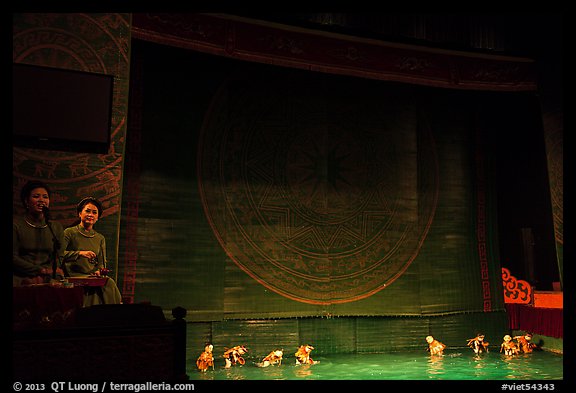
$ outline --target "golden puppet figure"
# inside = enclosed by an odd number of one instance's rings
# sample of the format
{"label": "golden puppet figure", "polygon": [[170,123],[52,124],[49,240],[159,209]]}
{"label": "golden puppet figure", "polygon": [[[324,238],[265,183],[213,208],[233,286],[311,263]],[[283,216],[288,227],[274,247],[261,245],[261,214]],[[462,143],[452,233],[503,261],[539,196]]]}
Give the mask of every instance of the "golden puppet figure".
{"label": "golden puppet figure", "polygon": [[427,348],[431,355],[443,355],[443,351],[446,347],[446,345],[442,343],[435,339],[434,338],[434,337],[430,335],[426,337],[426,340],[428,344],[428,348]]}
{"label": "golden puppet figure", "polygon": [[283,350],[278,350],[278,349],[271,352],[265,357],[263,358],[262,362],[256,364],[260,367],[268,367],[268,366],[276,364],[281,365],[283,354]]}
{"label": "golden puppet figure", "polygon": [[515,355],[519,353],[519,348],[516,344],[512,339],[510,335],[506,335],[503,337],[503,341],[501,345],[500,352],[510,356]]}
{"label": "golden puppet figure", "polygon": [[225,365],[226,368],[230,368],[232,365],[236,365],[237,363],[241,365],[245,365],[245,359],[241,356],[248,352],[245,346],[235,346],[231,348],[225,350],[223,356],[225,359],[226,364]]}
{"label": "golden puppet figure", "polygon": [[471,339],[468,339],[467,346],[468,346],[473,349],[476,354],[484,352],[488,352],[488,348],[489,344],[488,342],[484,341],[485,336],[482,334],[478,333],[477,336]]}
{"label": "golden puppet figure", "polygon": [[314,361],[310,356],[311,351],[315,348],[314,347],[310,345],[301,345],[295,354],[296,358],[296,364],[316,364],[320,362],[318,361]]}
{"label": "golden puppet figure", "polygon": [[524,334],[526,335],[520,336],[515,336],[514,339],[517,340],[519,346],[521,351],[524,353],[532,353],[535,348],[536,350],[537,346],[537,345],[531,342],[532,338],[532,334],[528,333]]}
{"label": "golden puppet figure", "polygon": [[210,367],[214,368],[213,345],[211,344],[207,344],[204,349],[204,351],[198,358],[196,362],[197,367],[200,371],[205,372]]}

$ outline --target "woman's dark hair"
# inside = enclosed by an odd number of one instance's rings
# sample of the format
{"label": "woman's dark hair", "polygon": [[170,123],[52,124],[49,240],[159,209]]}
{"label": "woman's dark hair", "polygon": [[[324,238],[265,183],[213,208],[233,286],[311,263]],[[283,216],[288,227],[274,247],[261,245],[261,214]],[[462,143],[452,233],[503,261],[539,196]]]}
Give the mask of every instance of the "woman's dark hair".
{"label": "woman's dark hair", "polygon": [[100,201],[94,197],[89,197],[83,198],[78,204],[76,209],[78,214],[79,214],[88,203],[91,203],[95,205],[98,210],[98,216],[101,217],[103,212],[103,210],[102,205]]}
{"label": "woman's dark hair", "polygon": [[26,203],[26,202],[30,196],[33,190],[37,188],[43,188],[47,191],[49,198],[51,194],[51,191],[47,184],[41,181],[37,180],[32,180],[30,181],[29,181],[22,187],[20,195],[21,201],[24,208],[27,208]]}

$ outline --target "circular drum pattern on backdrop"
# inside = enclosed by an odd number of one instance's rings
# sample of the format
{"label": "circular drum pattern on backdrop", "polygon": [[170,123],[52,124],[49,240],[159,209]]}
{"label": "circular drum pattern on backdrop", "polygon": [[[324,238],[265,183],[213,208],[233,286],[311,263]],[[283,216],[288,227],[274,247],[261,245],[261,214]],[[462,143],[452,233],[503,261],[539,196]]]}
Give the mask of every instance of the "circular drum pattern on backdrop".
{"label": "circular drum pattern on backdrop", "polygon": [[365,298],[385,288],[403,273],[416,256],[427,233],[435,211],[437,179],[435,155],[431,136],[420,126],[413,106],[405,95],[397,92],[377,91],[378,99],[365,99],[370,90],[326,84],[260,76],[263,80],[228,80],[214,99],[201,133],[198,155],[198,174],[200,194],[207,218],[219,242],[228,255],[239,267],[265,287],[281,295],[297,301],[313,304],[345,303]]}

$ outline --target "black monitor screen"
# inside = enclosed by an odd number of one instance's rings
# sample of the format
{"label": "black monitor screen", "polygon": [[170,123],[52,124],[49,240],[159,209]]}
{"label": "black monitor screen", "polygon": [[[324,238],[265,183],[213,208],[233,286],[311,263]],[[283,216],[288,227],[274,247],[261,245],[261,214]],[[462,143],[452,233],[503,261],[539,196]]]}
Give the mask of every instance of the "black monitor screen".
{"label": "black monitor screen", "polygon": [[107,153],[109,148],[112,110],[113,76],[109,75],[15,63],[13,67],[13,142],[15,146],[57,150],[99,153]]}

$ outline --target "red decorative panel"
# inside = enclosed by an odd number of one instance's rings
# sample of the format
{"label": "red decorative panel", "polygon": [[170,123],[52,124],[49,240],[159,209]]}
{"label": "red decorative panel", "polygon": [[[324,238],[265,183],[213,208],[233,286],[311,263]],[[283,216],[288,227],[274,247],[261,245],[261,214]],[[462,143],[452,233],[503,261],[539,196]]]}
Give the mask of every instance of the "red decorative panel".
{"label": "red decorative panel", "polygon": [[505,303],[509,303],[530,304],[532,301],[532,289],[531,285],[527,282],[523,280],[519,280],[515,277],[511,275],[510,271],[506,268],[502,268],[502,276],[504,291],[504,295]]}

